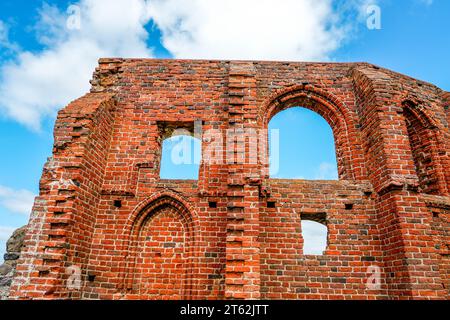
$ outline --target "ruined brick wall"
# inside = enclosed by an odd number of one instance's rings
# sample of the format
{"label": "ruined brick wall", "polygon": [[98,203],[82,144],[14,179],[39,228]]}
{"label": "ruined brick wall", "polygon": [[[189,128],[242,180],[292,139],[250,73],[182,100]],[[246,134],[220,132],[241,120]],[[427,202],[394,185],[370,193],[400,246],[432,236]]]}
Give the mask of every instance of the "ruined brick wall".
{"label": "ruined brick wall", "polygon": [[[60,111],[56,122],[53,155],[46,164],[20,259],[10,293],[12,298],[134,299],[449,299],[449,233],[450,143],[448,94],[434,86],[369,64],[129,59],[102,59],[94,75],[91,92]],[[268,178],[267,143],[255,143],[247,132],[257,132],[258,141],[267,142],[266,129],[271,118],[280,111],[293,106],[307,107],[323,116],[333,129],[340,181],[277,180]],[[159,179],[162,140],[178,127],[192,132],[200,122],[202,131],[202,158],[198,181]],[[301,219],[315,220],[328,225],[328,247],[322,256],[304,256]],[[234,139],[247,139],[243,145],[236,143],[231,150],[226,148],[229,130],[235,134]],[[374,273],[379,271],[379,286],[368,286]],[[217,155],[229,161],[209,161]]]}

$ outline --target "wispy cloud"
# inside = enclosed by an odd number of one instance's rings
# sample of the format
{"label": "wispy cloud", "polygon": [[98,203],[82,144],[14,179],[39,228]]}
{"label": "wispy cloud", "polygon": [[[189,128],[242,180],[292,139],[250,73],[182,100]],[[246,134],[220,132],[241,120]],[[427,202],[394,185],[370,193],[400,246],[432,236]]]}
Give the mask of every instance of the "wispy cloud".
{"label": "wispy cloud", "polygon": [[6,54],[13,53],[19,50],[19,47],[14,43],[10,41],[9,36],[9,29],[8,25],[4,22],[0,20],[0,48],[3,52],[3,54]]}
{"label": "wispy cloud", "polygon": [[2,21],[0,19],[0,46],[4,47],[5,46],[9,43],[8,34],[8,30],[6,24]]}
{"label": "wispy cloud", "polygon": [[417,0],[420,2],[428,6],[433,4],[433,0]]}
{"label": "wispy cloud", "polygon": [[6,251],[6,243],[8,239],[9,239],[15,230],[16,228],[11,227],[7,226],[0,225],[0,265],[2,264],[4,260],[3,258]]}
{"label": "wispy cloud", "polygon": [[338,179],[338,175],[337,168],[336,164],[328,163],[329,162],[324,162],[319,165],[319,166],[315,180],[336,180]]}
{"label": "wispy cloud", "polygon": [[[15,230],[16,228],[5,226],[0,225],[0,241],[6,241],[10,238],[12,234]],[[0,249],[4,249],[5,248],[0,248]]]}
{"label": "wispy cloud", "polygon": [[31,211],[34,201],[35,195],[32,191],[22,189],[20,190],[16,190],[0,185],[0,205],[12,213],[16,213],[24,215],[29,215]]}

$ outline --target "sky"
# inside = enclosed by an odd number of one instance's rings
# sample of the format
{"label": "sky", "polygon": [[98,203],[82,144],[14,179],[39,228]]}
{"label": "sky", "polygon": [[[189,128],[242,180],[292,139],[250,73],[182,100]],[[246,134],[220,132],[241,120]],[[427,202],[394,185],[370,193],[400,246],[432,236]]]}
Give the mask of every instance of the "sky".
{"label": "sky", "polygon": [[[51,154],[53,139],[52,130],[57,111],[89,90],[89,80],[99,57],[126,57],[244,59],[304,61],[370,62],[432,83],[450,92],[450,41],[448,22],[450,18],[450,1],[446,0],[178,0],[101,0],[55,1],[1,0],[0,6],[0,255],[4,251],[5,241],[14,229],[27,223],[34,197],[38,192],[38,184],[44,163]],[[299,106],[276,115],[270,123],[271,128],[280,130],[280,170],[272,177],[314,179],[336,179],[336,169],[333,138],[328,124],[319,116]],[[184,173],[186,178],[196,175],[195,167],[179,167],[170,164],[164,165],[160,176],[170,177]],[[169,141],[165,145],[163,159],[170,159],[174,144]],[[309,229],[313,237],[318,235],[318,229]],[[312,252],[320,252],[319,246],[313,246]],[[295,142],[296,148],[287,147]]]}

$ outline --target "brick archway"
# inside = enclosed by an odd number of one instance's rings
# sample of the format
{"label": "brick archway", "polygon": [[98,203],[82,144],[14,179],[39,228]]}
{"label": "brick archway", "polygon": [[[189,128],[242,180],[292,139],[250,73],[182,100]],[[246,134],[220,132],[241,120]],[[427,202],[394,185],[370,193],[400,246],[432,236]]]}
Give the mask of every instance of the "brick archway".
{"label": "brick archway", "polygon": [[167,193],[158,193],[140,204],[130,217],[129,240],[127,265],[124,274],[124,283],[127,296],[137,295],[142,299],[188,299],[192,298],[193,274],[196,254],[195,250],[197,238],[194,217],[195,215],[184,200],[177,196]]}
{"label": "brick archway", "polygon": [[300,85],[286,88],[276,92],[269,97],[263,105],[259,113],[259,122],[261,127],[267,129],[270,120],[278,113],[291,107],[297,106],[306,108],[317,113],[325,119],[332,129],[336,147],[336,155],[338,166],[339,179],[346,180],[363,180],[367,177],[365,168],[363,167],[364,160],[359,136],[356,130],[356,126],[353,115],[349,108],[332,95],[310,85]]}

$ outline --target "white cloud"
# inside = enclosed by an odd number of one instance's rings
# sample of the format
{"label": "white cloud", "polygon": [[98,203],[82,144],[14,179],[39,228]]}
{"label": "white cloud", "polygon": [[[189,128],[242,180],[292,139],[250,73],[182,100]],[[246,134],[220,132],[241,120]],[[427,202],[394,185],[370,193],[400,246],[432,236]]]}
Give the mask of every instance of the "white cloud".
{"label": "white cloud", "polygon": [[303,253],[311,255],[321,255],[326,248],[327,244],[327,227],[319,223],[312,221],[304,220],[301,222],[302,230],[302,236],[304,241],[303,248]]}
{"label": "white cloud", "polygon": [[82,0],[78,3],[80,10],[80,29],[67,28],[67,19],[74,17],[51,6],[45,5],[40,12],[40,19],[36,29],[39,41],[46,46],[42,52],[36,53],[25,51],[19,53],[16,60],[8,63],[2,67],[2,81],[0,85],[0,110],[8,116],[34,129],[39,130],[42,117],[53,114],[60,108],[89,90],[89,80],[96,65],[98,58],[114,56],[127,57],[148,57],[152,55],[151,49],[146,46],[147,32],[143,26],[149,21],[145,0]]}
{"label": "white cloud", "polygon": [[18,190],[11,189],[0,185],[0,205],[11,212],[25,215],[29,215],[31,212],[35,196],[32,192],[24,189]]}
{"label": "white cloud", "polygon": [[329,53],[338,48],[345,36],[343,27],[338,24],[339,20],[330,0],[287,0],[283,1],[265,0],[237,0],[221,1],[199,0],[153,0],[150,5],[150,14],[163,34],[163,45],[178,58],[210,58],[243,59],[296,60],[316,60],[327,59]]}
{"label": "white cloud", "polygon": [[348,1],[316,0],[245,0],[212,1],[208,0],[152,0],[150,4],[150,15],[162,32],[162,43],[176,58],[260,59],[265,60],[328,60],[331,53],[339,47],[366,13],[366,7],[371,4],[376,4],[378,0],[352,0]]}
{"label": "white cloud", "polygon": [[71,101],[88,91],[90,79],[99,57],[111,56],[130,57],[152,57],[152,50],[147,46],[148,34],[144,26],[152,20],[161,29],[163,45],[177,58],[206,58],[284,60],[328,60],[331,53],[342,45],[343,41],[348,40],[354,26],[361,22],[353,17],[361,12],[366,4],[376,2],[372,0],[335,1],[331,0],[215,0],[79,0],[77,4],[81,10],[80,29],[67,28],[68,24],[73,26],[77,11],[61,12],[55,7],[45,5],[40,12],[40,19],[35,28],[38,39],[46,48],[39,52],[19,51],[14,61],[2,66],[0,84],[0,110],[3,115],[14,119],[36,130],[40,128],[41,118],[51,115]]}

